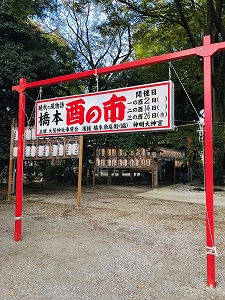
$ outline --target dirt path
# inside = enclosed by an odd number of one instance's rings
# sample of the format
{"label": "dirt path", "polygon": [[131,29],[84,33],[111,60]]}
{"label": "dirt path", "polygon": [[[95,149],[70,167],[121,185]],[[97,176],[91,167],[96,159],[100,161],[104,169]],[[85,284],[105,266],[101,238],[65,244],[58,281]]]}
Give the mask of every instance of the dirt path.
{"label": "dirt path", "polygon": [[[71,201],[74,197],[74,192],[68,189],[47,194],[26,194],[23,209],[23,240],[17,243],[13,242],[13,232],[14,204],[0,203],[0,231],[1,235],[0,246],[1,255],[0,260],[1,275],[0,280],[0,300],[14,299],[33,300],[61,299],[114,300],[122,299],[126,300],[163,299],[225,299],[225,263],[224,240],[225,208],[215,208],[215,231],[217,251],[219,255],[216,260],[217,288],[213,289],[206,288],[205,234],[205,209],[204,205],[176,202],[138,197],[134,190],[127,194],[113,193],[83,193],[82,198],[82,209],[75,209]],[[61,199],[63,204],[56,200]]]}

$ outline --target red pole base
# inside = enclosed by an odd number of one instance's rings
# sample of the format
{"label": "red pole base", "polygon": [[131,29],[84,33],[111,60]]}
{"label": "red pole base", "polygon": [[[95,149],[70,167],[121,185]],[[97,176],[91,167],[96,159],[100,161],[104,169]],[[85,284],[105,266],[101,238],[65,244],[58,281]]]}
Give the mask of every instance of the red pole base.
{"label": "red pole base", "polygon": [[216,286],[215,273],[215,256],[210,254],[208,254],[207,257],[207,275],[208,275],[207,279],[207,283],[206,283],[208,287],[213,288],[217,287]]}
{"label": "red pole base", "polygon": [[15,223],[14,239],[14,241],[18,242],[19,241],[21,240],[22,230],[22,220],[16,220]]}

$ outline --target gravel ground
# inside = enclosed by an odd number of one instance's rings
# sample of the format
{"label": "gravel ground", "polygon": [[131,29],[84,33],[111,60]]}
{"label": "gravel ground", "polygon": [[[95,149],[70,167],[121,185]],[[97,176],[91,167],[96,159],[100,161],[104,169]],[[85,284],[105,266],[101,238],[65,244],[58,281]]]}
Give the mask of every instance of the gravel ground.
{"label": "gravel ground", "polygon": [[184,299],[225,299],[225,262],[224,239],[225,207],[215,208],[215,236],[218,255],[216,259],[216,268],[217,286],[214,290],[206,287],[205,222],[205,205],[199,205],[140,197],[136,195],[146,189],[128,188],[121,187],[112,189],[109,193],[106,187],[102,187],[92,192],[82,192],[82,209],[75,209],[76,193],[69,187],[63,190],[59,188],[50,193],[42,193],[28,194],[24,195],[23,216],[23,240],[17,243],[13,241],[14,221],[14,203],[0,203],[0,229],[1,233],[0,248],[1,253],[0,260],[1,275],[0,280],[0,300],[10,299],[37,300],[59,299],[114,300],[121,299],[125,300]]}

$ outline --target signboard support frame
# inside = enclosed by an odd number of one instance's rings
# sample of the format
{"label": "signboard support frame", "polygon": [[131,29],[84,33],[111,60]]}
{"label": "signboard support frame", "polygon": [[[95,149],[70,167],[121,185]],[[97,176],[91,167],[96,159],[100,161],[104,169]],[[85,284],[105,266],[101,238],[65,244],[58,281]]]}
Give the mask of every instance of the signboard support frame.
{"label": "signboard support frame", "polygon": [[214,219],[213,178],[213,155],[212,132],[212,65],[211,61],[214,54],[225,50],[225,42],[222,42],[211,44],[211,40],[210,36],[205,36],[203,39],[203,46],[198,47],[162,55],[152,57],[140,60],[128,62],[117,65],[81,72],[33,82],[27,83],[25,78],[20,78],[20,84],[12,87],[12,90],[19,92],[19,112],[18,135],[18,148],[17,169],[16,182],[17,186],[16,193],[15,234],[15,241],[19,241],[21,239],[22,213],[22,204],[23,194],[22,190],[23,172],[23,139],[24,133],[25,105],[26,99],[25,94],[25,90],[37,87],[40,87],[93,77],[97,72],[99,76],[110,73],[118,72],[130,69],[138,68],[172,61],[197,56],[203,57],[204,79],[204,98],[205,120],[205,141],[204,145],[205,153],[206,194],[206,248],[214,251],[207,251],[207,286],[212,287],[216,287],[215,274],[215,263],[214,230]]}

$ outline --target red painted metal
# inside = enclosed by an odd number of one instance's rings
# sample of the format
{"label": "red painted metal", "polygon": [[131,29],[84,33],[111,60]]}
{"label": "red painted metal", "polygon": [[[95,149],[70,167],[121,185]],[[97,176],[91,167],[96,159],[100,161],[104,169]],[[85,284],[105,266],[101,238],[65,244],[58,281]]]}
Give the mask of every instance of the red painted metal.
{"label": "red painted metal", "polygon": [[[204,106],[205,128],[205,132],[204,130],[205,138],[204,148],[205,160],[205,178],[206,200],[206,247],[214,248],[214,204],[213,181],[213,148],[212,125],[212,55],[206,53],[203,60],[204,66]],[[211,254],[207,254],[207,285],[211,287],[215,287],[216,283],[215,278],[215,255]],[[210,37],[208,35],[204,40],[203,44],[207,45],[211,43]]]}
{"label": "red painted metal", "polygon": [[[139,60],[135,61],[128,62],[117,65],[110,66],[97,69],[90,70],[78,73],[75,73],[57,77],[38,81],[29,83],[26,84],[26,89],[28,89],[48,85],[52,85],[75,80],[79,80],[92,77],[97,74],[98,75],[102,75],[110,73],[118,72],[130,69],[138,68],[146,66],[151,65],[162,63],[185,58],[190,57],[196,55],[196,51],[197,47],[192,49],[184,50],[178,52],[167,54],[157,56]],[[16,85],[14,88],[16,89]],[[20,86],[17,87],[20,88]]]}
{"label": "red painted metal", "polygon": [[21,91],[26,84],[26,79],[22,78],[20,81],[21,88],[19,96],[19,106],[18,127],[18,149],[17,158],[16,179],[16,195],[15,216],[15,226],[14,239],[17,243],[17,241],[21,240],[22,228],[22,211],[23,189],[23,168],[24,146],[24,141],[23,139],[24,135],[25,121],[25,112],[26,98],[25,93]]}
{"label": "red painted metal", "polygon": [[[196,55],[200,56],[204,56],[207,54],[213,54],[216,52],[224,51],[225,47],[225,42],[220,42],[222,43],[217,43],[198,47],[167,54],[152,57],[134,61],[123,63],[122,64],[105,67],[93,70],[90,70],[82,72],[65,75],[48,79],[27,83],[24,89],[29,89],[48,85],[52,85],[70,81],[79,80],[92,77],[97,74],[102,75],[110,73],[118,72],[130,69],[138,68],[151,65],[165,63],[170,61],[182,59],[192,57]],[[17,86],[14,86],[13,89],[18,91],[21,89],[21,85]]]}
{"label": "red painted metal", "polygon": [[[102,75],[109,73],[119,72],[130,69],[153,65],[195,56],[199,56],[203,57],[204,65],[204,98],[205,120],[205,163],[206,185],[206,239],[207,247],[214,247],[214,211],[213,188],[213,155],[212,132],[212,84],[211,79],[212,75],[211,64],[212,57],[216,52],[225,51],[225,42],[223,42],[212,44],[209,35],[204,38],[203,46],[177,52],[125,63],[118,65],[101,68],[94,70],[89,70],[84,72],[66,75],[39,81],[28,83],[22,78],[19,85],[12,88],[20,93],[19,119],[20,127],[18,131],[18,137],[20,146],[17,165],[17,187],[19,190],[16,195],[16,216],[20,216],[22,211],[22,201],[23,155],[23,142],[22,138],[24,133],[24,125],[25,103],[25,95],[22,93],[27,89],[66,82],[75,80],[79,80],[92,77],[97,74]],[[207,254],[207,286],[215,287],[215,256],[211,254]],[[21,229],[20,225],[16,225],[15,234],[15,240],[19,240],[21,236]]]}

